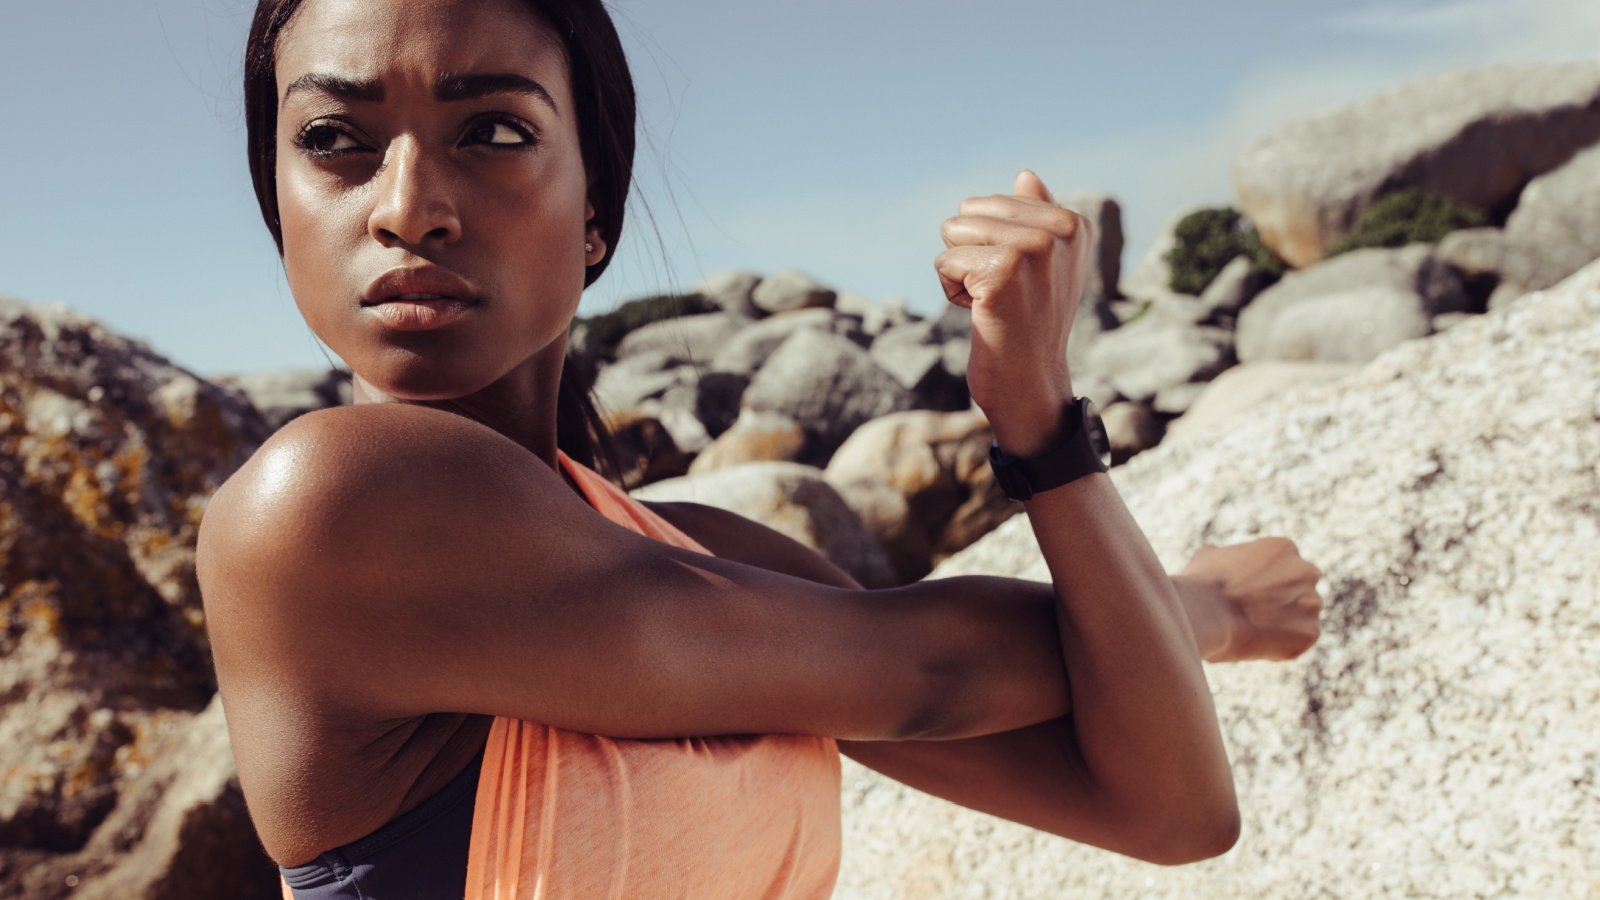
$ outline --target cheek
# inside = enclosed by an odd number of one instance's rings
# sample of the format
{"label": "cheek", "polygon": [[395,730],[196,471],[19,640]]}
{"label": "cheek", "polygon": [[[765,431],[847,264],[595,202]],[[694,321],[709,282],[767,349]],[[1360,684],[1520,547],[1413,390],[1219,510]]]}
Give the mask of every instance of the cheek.
{"label": "cheek", "polygon": [[280,172],[277,195],[283,242],[283,265],[289,288],[305,318],[319,334],[319,312],[326,297],[348,295],[349,289],[343,282],[335,262],[346,255],[350,241],[349,203],[318,190],[305,179]]}

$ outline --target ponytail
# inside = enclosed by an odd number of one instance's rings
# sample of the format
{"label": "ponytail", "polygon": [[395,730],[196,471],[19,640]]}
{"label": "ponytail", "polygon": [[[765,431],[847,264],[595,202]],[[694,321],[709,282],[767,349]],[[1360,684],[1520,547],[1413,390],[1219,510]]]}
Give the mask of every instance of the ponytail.
{"label": "ponytail", "polygon": [[615,442],[600,413],[592,392],[594,362],[569,351],[563,364],[557,400],[556,421],[558,449],[574,461],[595,470],[613,482],[620,484],[622,469],[618,462]]}

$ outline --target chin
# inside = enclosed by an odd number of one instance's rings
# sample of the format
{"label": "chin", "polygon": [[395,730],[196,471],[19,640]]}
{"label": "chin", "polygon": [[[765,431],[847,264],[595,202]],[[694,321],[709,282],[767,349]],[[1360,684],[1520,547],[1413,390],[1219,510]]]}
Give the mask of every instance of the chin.
{"label": "chin", "polygon": [[365,360],[363,364],[351,364],[350,369],[369,389],[396,400],[419,402],[451,400],[472,395],[488,387],[504,374],[484,367],[481,359],[456,363],[433,357],[424,357],[390,351],[380,360]]}

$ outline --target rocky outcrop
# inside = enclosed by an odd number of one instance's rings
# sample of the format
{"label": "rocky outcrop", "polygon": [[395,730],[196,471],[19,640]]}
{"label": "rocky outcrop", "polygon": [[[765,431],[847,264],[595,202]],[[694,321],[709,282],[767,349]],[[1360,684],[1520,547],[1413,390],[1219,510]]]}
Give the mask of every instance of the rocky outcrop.
{"label": "rocky outcrop", "polygon": [[752,290],[751,299],[757,309],[767,313],[777,313],[817,307],[832,308],[837,295],[834,290],[802,272],[787,270],[774,273],[763,278]]}
{"label": "rocky outcrop", "polygon": [[1360,367],[1355,364],[1282,361],[1265,361],[1232,367],[1207,384],[1199,395],[1168,428],[1169,435],[1211,428],[1228,423],[1228,427],[1240,427],[1235,417],[1280,395],[1306,387],[1325,384],[1355,372]]}
{"label": "rocky outcrop", "polygon": [[1329,246],[1352,229],[1363,212],[1381,195],[1406,187],[1424,188],[1494,214],[1510,207],[1529,180],[1559,167],[1578,151],[1600,140],[1600,61],[1532,67],[1499,67],[1436,77],[1370,98],[1338,111],[1285,124],[1240,156],[1232,169],[1241,207],[1267,244],[1292,265],[1303,268],[1321,260]]}
{"label": "rocky outcrop", "polygon": [[242,392],[263,418],[271,429],[275,430],[301,414],[318,409],[351,403],[352,397],[351,379],[349,372],[337,369],[314,370],[295,369],[216,377],[212,379],[219,387],[235,389]]}
{"label": "rocky outcrop", "polygon": [[913,407],[912,393],[868,356],[868,352],[843,336],[803,329],[790,336],[771,356],[753,378],[743,397],[744,408],[759,412],[773,412],[786,415],[800,423],[808,433],[807,461],[825,462],[855,429],[875,417]]}
{"label": "rocky outcrop", "polygon": [[824,474],[885,550],[900,582],[907,583],[922,578],[937,562],[962,549],[1020,510],[1021,506],[1003,495],[987,461],[993,434],[982,414],[970,411],[944,413],[918,410],[882,416],[857,429],[831,459]]}
{"label": "rocky outcrop", "polygon": [[1487,279],[1494,284],[1489,306],[1497,306],[1528,291],[1548,288],[1600,256],[1600,190],[1600,143],[1596,143],[1559,168],[1528,183],[1503,230],[1489,228],[1469,230],[1450,235],[1440,245],[1439,254],[1471,278]]}
{"label": "rocky outcrop", "polygon": [[1364,362],[1402,342],[1431,334],[1434,315],[1465,310],[1472,304],[1456,271],[1436,257],[1429,245],[1414,245],[1399,249],[1367,249],[1344,254],[1316,267],[1291,274],[1256,298],[1238,317],[1237,357],[1244,362],[1272,359],[1330,362]]}
{"label": "rocky outcrop", "polygon": [[272,896],[249,876],[265,866],[233,778],[231,760],[215,754],[220,716],[203,714],[214,688],[194,565],[194,540],[209,496],[267,435],[269,426],[241,393],[200,380],[148,349],[76,314],[0,298],[0,617],[0,772],[0,896],[58,897],[79,889],[102,896],[171,898],[206,896],[196,885],[233,885],[231,897]]}
{"label": "rocky outcrop", "polygon": [[[1600,703],[1600,509],[1600,263],[1559,286],[1425,341],[1408,342],[1337,383],[1276,400],[1232,426],[1173,439],[1116,472],[1119,489],[1167,567],[1177,567],[1200,545],[1287,534],[1324,570],[1327,605],[1321,642],[1299,661],[1211,667],[1208,671],[1237,781],[1245,827],[1237,847],[1220,859],[1177,869],[1158,868],[1044,835],[919,795],[854,765],[846,765],[846,855],[839,897],[931,896],[1130,896],[1160,898],[1472,896],[1583,896],[1595,887],[1589,860],[1600,858],[1600,738],[1591,713]],[[933,578],[974,571],[1046,579],[1027,521],[1018,517],[936,570]]]}

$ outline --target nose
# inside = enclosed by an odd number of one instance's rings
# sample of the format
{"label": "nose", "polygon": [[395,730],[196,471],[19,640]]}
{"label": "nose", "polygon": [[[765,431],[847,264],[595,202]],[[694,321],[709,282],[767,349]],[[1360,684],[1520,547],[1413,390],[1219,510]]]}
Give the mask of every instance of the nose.
{"label": "nose", "polygon": [[461,229],[460,216],[452,193],[447,165],[444,161],[432,159],[416,139],[400,138],[389,144],[382,167],[376,175],[377,191],[369,218],[369,235],[385,246],[405,245],[418,246],[428,243],[449,243],[459,238]]}

